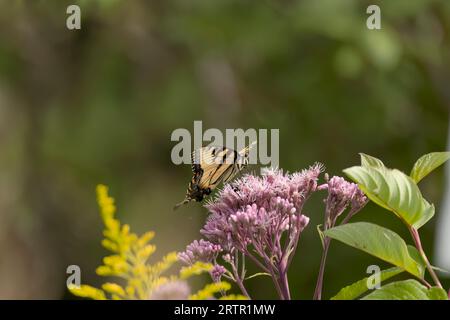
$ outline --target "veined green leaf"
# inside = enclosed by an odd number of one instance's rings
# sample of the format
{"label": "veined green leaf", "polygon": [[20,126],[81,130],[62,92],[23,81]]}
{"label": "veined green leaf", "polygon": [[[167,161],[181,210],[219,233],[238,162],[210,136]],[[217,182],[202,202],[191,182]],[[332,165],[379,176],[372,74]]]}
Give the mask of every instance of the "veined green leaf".
{"label": "veined green leaf", "polygon": [[442,289],[437,287],[433,287],[429,289],[417,281],[412,279],[408,280],[400,281],[388,284],[362,298],[364,300],[448,300],[447,293]]}
{"label": "veined green leaf", "polygon": [[[367,277],[354,283],[341,289],[335,296],[330,299],[332,300],[353,300],[357,298],[369,290],[367,283],[369,277]],[[380,283],[404,271],[399,267],[394,267],[380,271],[379,277]]]}
{"label": "veined green leaf", "polygon": [[366,154],[362,153],[360,153],[361,161],[361,166],[364,167],[382,168],[386,168],[385,167],[384,163],[380,160],[376,158]]}
{"label": "veined green leaf", "polygon": [[419,278],[423,278],[425,269],[421,263],[411,256],[410,250],[403,239],[396,233],[386,228],[371,223],[363,222],[356,222],[332,228],[324,232],[325,236],[338,240],[350,246],[354,247],[392,264]]}
{"label": "veined green leaf", "polygon": [[402,172],[396,169],[395,169],[356,166],[343,170],[352,180],[356,182],[369,199],[384,208],[395,213],[400,218],[408,225],[418,229],[426,223],[434,214],[434,206],[429,204],[423,197],[416,183],[409,177]]}
{"label": "veined green leaf", "polygon": [[417,183],[434,170],[450,159],[450,152],[434,152],[425,155],[418,159],[415,164],[412,170],[410,175],[413,180]]}

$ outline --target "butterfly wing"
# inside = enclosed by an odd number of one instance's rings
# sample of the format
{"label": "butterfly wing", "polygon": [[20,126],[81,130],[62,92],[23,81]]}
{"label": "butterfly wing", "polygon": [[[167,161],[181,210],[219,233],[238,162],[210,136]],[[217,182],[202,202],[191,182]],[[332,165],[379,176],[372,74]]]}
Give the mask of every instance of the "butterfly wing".
{"label": "butterfly wing", "polygon": [[203,172],[203,174],[198,185],[202,188],[208,188],[212,190],[225,178],[229,179],[230,175],[232,174],[234,165],[235,165],[238,154],[233,150],[222,147],[215,147],[208,152],[205,156],[201,164]]}
{"label": "butterfly wing", "polygon": [[193,200],[200,202],[203,198],[211,193],[221,182],[226,183],[229,181],[248,164],[249,151],[255,142],[238,152],[224,147],[212,146],[203,147],[193,152],[191,156],[193,176],[189,185],[184,201],[176,205],[174,209]]}

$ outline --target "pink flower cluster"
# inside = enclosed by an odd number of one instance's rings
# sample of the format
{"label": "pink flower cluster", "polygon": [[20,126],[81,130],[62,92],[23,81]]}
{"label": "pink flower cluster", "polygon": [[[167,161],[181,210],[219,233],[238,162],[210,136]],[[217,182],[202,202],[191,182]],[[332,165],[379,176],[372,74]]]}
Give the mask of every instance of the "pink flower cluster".
{"label": "pink flower cluster", "polygon": [[355,183],[350,183],[343,178],[338,176],[334,176],[330,179],[326,178],[328,182],[318,187],[319,190],[328,190],[328,197],[324,200],[326,204],[326,212],[325,217],[327,229],[334,226],[338,217],[350,206],[350,211],[347,216],[346,220],[350,219],[353,215],[364,207],[368,201],[368,199]]}
{"label": "pink flower cluster", "polygon": [[[339,177],[326,178],[326,183],[318,187],[318,180],[323,168],[320,163],[300,172],[289,174],[277,169],[265,169],[260,176],[246,175],[224,186],[217,196],[205,206],[211,213],[200,232],[205,239],[191,243],[184,252],[179,254],[180,260],[187,264],[192,264],[198,260],[215,264],[211,274],[214,281],[218,281],[223,276],[236,282],[244,294],[249,296],[242,282],[245,278],[245,258],[251,259],[263,272],[270,274],[279,295],[283,299],[290,299],[290,294],[287,273],[300,239],[300,235],[309,222],[309,218],[303,213],[303,206],[312,193],[318,190],[327,190],[325,221],[327,229],[335,225],[336,220],[347,208],[351,208],[346,219],[358,211],[367,203],[367,199],[356,184],[351,183]],[[223,261],[230,266],[230,271],[216,262],[220,254]]]}
{"label": "pink flower cluster", "polygon": [[282,170],[270,169],[263,171],[262,177],[247,175],[225,186],[214,201],[206,205],[211,214],[201,232],[203,236],[213,243],[220,245],[226,252],[231,252],[235,249],[245,252],[250,245],[262,256],[265,250],[269,256],[275,256],[281,259],[283,249],[280,243],[282,235],[287,231],[290,235],[289,242],[294,242],[296,237],[309,222],[309,218],[302,214],[302,208],[309,195],[316,190],[318,177],[322,169],[321,165],[315,165],[310,168],[301,172],[292,174],[283,174]]}
{"label": "pink flower cluster", "polygon": [[203,239],[198,240],[194,240],[190,245],[188,245],[185,251],[178,254],[178,259],[188,265],[191,265],[198,261],[210,262],[216,259],[218,255],[222,250],[221,246],[217,244],[212,243]]}

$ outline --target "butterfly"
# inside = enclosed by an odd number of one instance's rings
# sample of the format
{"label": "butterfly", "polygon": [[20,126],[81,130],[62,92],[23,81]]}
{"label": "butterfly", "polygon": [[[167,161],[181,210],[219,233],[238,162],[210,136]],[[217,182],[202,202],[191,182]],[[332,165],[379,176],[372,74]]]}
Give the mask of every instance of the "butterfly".
{"label": "butterfly", "polygon": [[244,148],[239,152],[222,146],[209,146],[203,147],[193,152],[191,156],[193,175],[188,187],[185,198],[183,201],[174,206],[174,210],[184,204],[194,201],[201,202],[207,196],[221,183],[226,183],[231,180],[234,176],[247,166],[249,162],[249,152],[256,141]]}

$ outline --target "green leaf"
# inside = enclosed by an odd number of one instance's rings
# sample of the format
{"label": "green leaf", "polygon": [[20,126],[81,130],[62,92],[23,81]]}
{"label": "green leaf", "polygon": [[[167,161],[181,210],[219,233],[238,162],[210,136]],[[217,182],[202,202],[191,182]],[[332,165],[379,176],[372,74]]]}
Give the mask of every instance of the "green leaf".
{"label": "green leaf", "polygon": [[380,160],[376,158],[366,154],[362,153],[360,153],[361,161],[361,166],[364,167],[382,168],[386,168],[385,167],[384,163]]}
{"label": "green leaf", "polygon": [[318,227],[316,227],[319,234],[320,240],[321,240],[322,248],[324,248],[324,235],[322,229],[321,231],[322,224],[318,225],[316,226]]}
{"label": "green leaf", "polygon": [[411,245],[407,245],[408,252],[412,259],[414,259],[418,264],[422,266],[423,270],[425,270],[426,266],[424,261],[419,252],[415,247]]}
{"label": "green leaf", "polygon": [[428,290],[428,295],[431,301],[432,300],[449,300],[448,294],[447,293],[444,289],[437,287],[433,287],[429,289]]}
{"label": "green leaf", "polygon": [[388,210],[393,212],[408,225],[418,229],[426,223],[434,214],[434,206],[429,204],[423,197],[416,183],[408,176],[399,170],[395,169],[356,166],[343,170],[349,177],[358,184],[361,189],[367,196],[371,200],[380,206]]}
{"label": "green leaf", "polygon": [[365,300],[448,300],[447,293],[442,289],[437,287],[433,287],[429,289],[417,281],[412,279],[408,280],[400,281],[388,284],[374,291],[361,299]]}
{"label": "green leaf", "polygon": [[260,276],[272,276],[269,273],[261,272],[257,273],[256,273],[245,278],[245,280],[247,280]]}
{"label": "green leaf", "polygon": [[[330,299],[332,300],[353,300],[357,298],[367,291],[369,290],[367,283],[369,277],[367,277],[354,283],[341,289],[335,296]],[[379,277],[380,283],[404,271],[399,267],[394,267],[389,269],[381,271]]]}
{"label": "green leaf", "polygon": [[430,153],[423,156],[417,160],[412,170],[410,175],[413,180],[417,183],[434,170],[443,164],[450,159],[450,152],[433,152],[435,153]]}
{"label": "green leaf", "polygon": [[404,240],[396,233],[386,228],[371,223],[363,222],[357,222],[335,227],[324,232],[325,236],[338,240],[350,246],[354,247],[392,264],[419,278],[423,278],[425,267],[424,269],[423,264],[416,260],[416,257],[411,256],[410,252]]}

